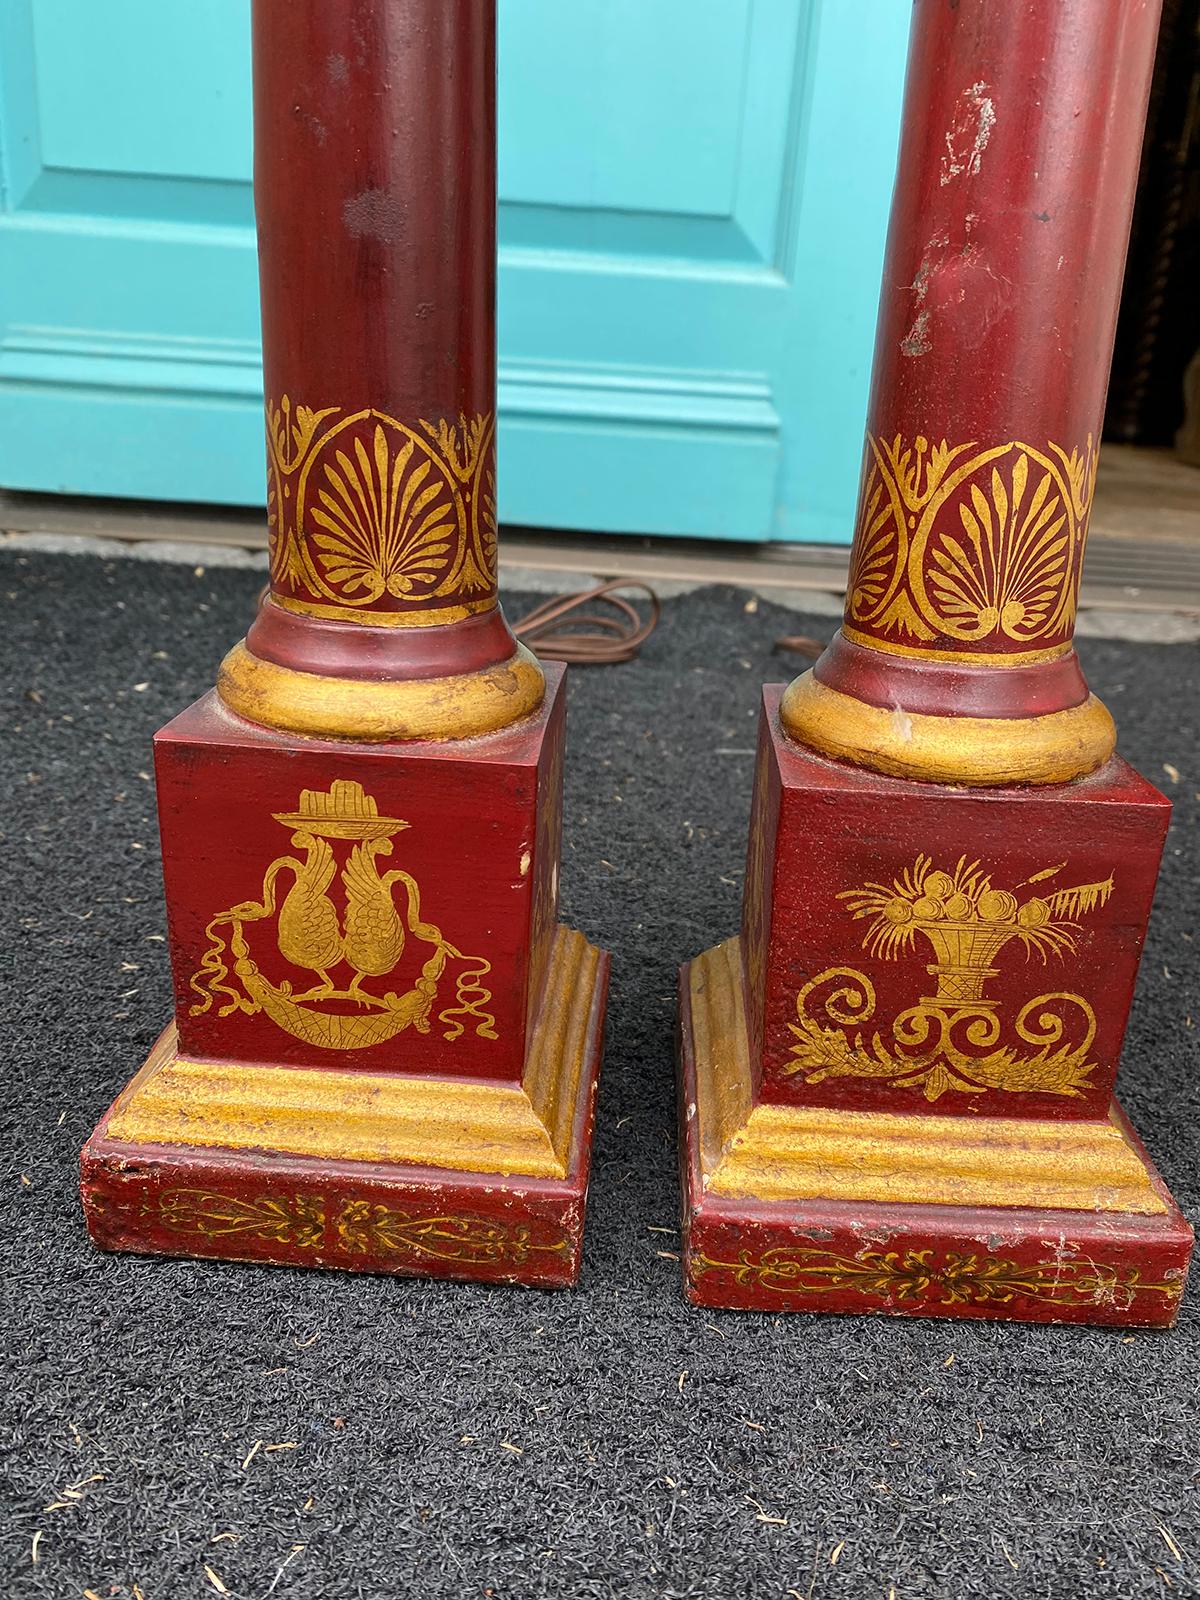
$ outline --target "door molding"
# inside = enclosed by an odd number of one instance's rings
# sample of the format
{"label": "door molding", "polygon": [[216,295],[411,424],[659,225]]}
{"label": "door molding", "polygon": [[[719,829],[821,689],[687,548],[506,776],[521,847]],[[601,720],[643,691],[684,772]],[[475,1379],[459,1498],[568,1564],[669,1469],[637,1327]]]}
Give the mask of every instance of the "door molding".
{"label": "door molding", "polygon": [[[599,526],[615,532],[645,531],[637,516],[644,472],[661,473],[670,458],[681,481],[681,533],[705,529],[726,495],[730,525],[744,523],[745,457],[750,454],[769,492],[781,446],[782,424],[767,374],[666,368],[643,364],[510,360],[499,363],[499,398],[502,514],[507,522],[537,521],[548,473],[558,471],[563,435],[582,428],[596,440],[596,469],[585,483],[558,482],[556,494],[583,516],[602,498],[607,509]],[[75,419],[68,427],[106,429],[105,405],[117,397],[127,406],[174,402],[181,451],[196,408],[262,407],[261,347],[252,341],[15,324],[0,337],[0,391],[24,402],[13,413],[33,417],[48,405]],[[117,429],[111,442],[113,493],[120,493],[123,430]],[[264,486],[258,472],[241,489],[246,504],[261,504]],[[759,508],[759,538],[768,536],[770,492]],[[628,485],[614,512],[613,472]],[[181,498],[178,480],[164,480],[163,498]],[[506,471],[509,456],[515,456],[521,471]]]}

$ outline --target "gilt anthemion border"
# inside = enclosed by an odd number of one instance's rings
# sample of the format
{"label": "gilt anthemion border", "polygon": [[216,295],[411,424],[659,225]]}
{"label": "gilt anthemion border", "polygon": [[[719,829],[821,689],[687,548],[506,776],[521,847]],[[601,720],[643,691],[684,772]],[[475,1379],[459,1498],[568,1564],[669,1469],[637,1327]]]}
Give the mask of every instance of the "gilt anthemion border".
{"label": "gilt anthemion border", "polygon": [[1071,636],[1098,457],[1090,435],[1083,450],[1011,441],[996,445],[932,443],[923,436],[910,443],[898,435],[889,442],[870,435],[849,586],[847,621],[851,635],[861,631],[864,641],[944,655],[967,645],[1002,653],[1059,646]]}
{"label": "gilt anthemion border", "polygon": [[493,605],[496,591],[495,425],[491,415],[406,423],[372,408],[348,414],[341,409],[294,406],[287,395],[267,406],[268,494],[272,581],[277,601],[288,608],[323,616],[381,622],[448,621]]}

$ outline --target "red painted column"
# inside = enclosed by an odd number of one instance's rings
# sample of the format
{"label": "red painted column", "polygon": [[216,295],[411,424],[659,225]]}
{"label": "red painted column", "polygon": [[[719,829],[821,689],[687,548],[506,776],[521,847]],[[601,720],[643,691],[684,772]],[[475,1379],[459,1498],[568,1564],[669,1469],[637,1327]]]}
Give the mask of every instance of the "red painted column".
{"label": "red painted column", "polygon": [[1111,719],[1089,694],[1071,643],[1159,12],[1158,1],[916,0],[897,181],[886,254],[861,490],[843,629],[812,673],[791,687],[781,712],[788,733],[822,752],[901,776],[973,782],[1064,780],[1101,765],[1114,746]]}
{"label": "red painted column", "polygon": [[1088,692],[1071,641],[1157,18],[1157,0],[917,0],[855,540],[843,628],[809,675],[764,691],[740,935],[694,958],[681,971],[679,1044],[685,1286],[693,1304],[739,1308],[1166,1326],[1179,1314],[1193,1233],[1115,1099],[1118,1067],[1169,817],[1168,801],[1115,754],[1112,718]]}
{"label": "red painted column", "polygon": [[175,1009],[148,1058],[101,1119],[81,1158],[81,1190],[90,1236],[105,1249],[566,1287],[578,1278],[610,959],[558,917],[566,698],[562,666],[543,668],[511,635],[497,602],[495,492],[495,9],[493,0],[255,0],[256,187],[262,284],[272,584],[251,631],[223,662],[217,686],[158,732],[154,753]]}
{"label": "red painted column", "polygon": [[[227,661],[220,686],[227,704],[255,720],[298,731],[361,737],[447,736],[487,731],[534,709],[542,691],[536,664],[519,649],[497,605],[495,422],[495,0],[287,0],[259,0],[254,9],[255,181],[261,276],[272,589],[245,643]],[[515,693],[483,693],[479,676],[499,669],[513,676]],[[323,679],[370,681],[370,696],[334,693]],[[428,690],[428,680],[457,680],[451,693]]]}

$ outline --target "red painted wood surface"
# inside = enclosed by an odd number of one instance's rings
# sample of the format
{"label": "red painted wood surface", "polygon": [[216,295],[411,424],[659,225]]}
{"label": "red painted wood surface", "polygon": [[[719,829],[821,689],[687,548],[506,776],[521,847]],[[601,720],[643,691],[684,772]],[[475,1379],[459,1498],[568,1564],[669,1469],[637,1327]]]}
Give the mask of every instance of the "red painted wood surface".
{"label": "red painted wood surface", "polygon": [[319,621],[268,605],[248,637],[253,654],[286,666],[346,676],[407,678],[468,672],[510,658],[515,643],[498,611],[474,626],[455,613],[495,606],[495,0],[257,0],[254,9],[255,190],[261,281],[273,593],[291,606],[316,607]]}
{"label": "red painted wood surface", "polygon": [[[168,724],[156,738],[156,764],[170,943],[181,1054],[226,1060],[519,1081],[551,936],[556,923],[564,714],[563,667],[547,666],[547,697],[539,715],[491,738],[459,742],[360,745],[291,738],[234,718],[211,693]],[[381,816],[401,823],[370,864],[377,875],[406,871],[419,889],[419,920],[434,926],[463,958],[449,960],[423,1031],[411,1025],[373,1046],[332,1049],[293,1035],[263,1009],[251,1015],[229,1004],[246,986],[237,979],[233,920],[216,920],[239,906],[267,906],[263,885],[272,863],[284,858],[266,914],[240,919],[251,962],[276,989],[289,984],[297,996],[316,987],[324,970],[343,994],[353,983],[353,951],[322,961],[322,925],[346,929],[352,858],[362,838],[312,836],[297,817],[304,792],[327,795],[335,784],[357,785]],[[410,927],[401,929],[406,945],[394,964],[360,981],[367,995],[406,994],[416,985],[434,946]],[[288,896],[295,888],[299,913],[309,881],[332,909],[316,904],[309,937],[286,933]],[[456,977],[474,971],[479,975],[469,995],[493,1022],[481,1030],[479,1014],[438,1021],[443,1009],[456,1007]],[[352,998],[308,1003],[306,1015],[344,1016],[357,1025],[373,1010]],[[398,880],[389,891],[403,919],[407,886]],[[219,943],[216,959],[227,971],[214,983],[210,952]]]}
{"label": "red painted wood surface", "polygon": [[1170,1326],[1177,1318],[1192,1246],[1192,1232],[1134,1136],[1130,1135],[1168,1209],[1158,1218],[1085,1212],[822,1201],[762,1202],[715,1197],[704,1192],[696,1118],[686,1114],[696,1095],[687,966],[680,983],[680,1150],[685,1290],[693,1305],[771,1312],[797,1311],[1130,1326]]}
{"label": "red painted wood surface", "polygon": [[[764,1100],[867,1111],[1100,1120],[1108,1113],[1169,816],[1169,802],[1118,757],[1090,779],[1041,789],[959,790],[886,778],[816,757],[782,735],[778,724],[779,686],[765,689],[743,921],[751,1037]],[[862,1044],[859,1054],[870,1058],[876,1035],[898,1065],[934,1050],[944,1021],[950,1043],[974,1063],[1002,1049],[1025,1061],[1086,1045],[1091,1012],[1095,1035],[1054,1092],[1032,1088],[1003,1089],[955,1071],[972,1088],[942,1087],[936,1074],[902,1087],[905,1073],[842,1076],[817,1060],[817,1029]],[[909,928],[906,945],[880,943],[874,932]],[[907,895],[896,885],[915,884],[925,874],[925,895]],[[880,905],[880,915],[865,915],[864,893]],[[967,892],[951,884],[957,872]],[[1014,1066],[1012,1083],[1026,1081]]]}
{"label": "red painted wood surface", "polygon": [[[255,0],[255,191],[262,286],[272,590],[248,636],[250,655],[300,673],[386,682],[482,673],[517,650],[496,601],[495,450],[495,4],[487,0]],[[557,923],[565,699],[562,667],[549,666],[541,710],[488,738],[454,740],[453,708],[464,685],[432,685],[429,700],[448,706],[445,742],[360,743],[291,736],[241,719],[210,693],[156,737],[157,786],[180,1054],[212,1061],[521,1083]],[[566,1178],[554,1182],[378,1162],[301,1159],[288,1154],[112,1141],[106,1116],[83,1153],[83,1195],[90,1232],[103,1248],[555,1285],[577,1278],[609,965],[601,954],[573,1114]],[[322,693],[311,677],[289,687]]]}
{"label": "red painted wood surface", "polygon": [[255,195],[263,292],[264,375],[267,393],[314,405],[367,403],[404,420],[492,411],[495,392],[495,0],[293,0],[258,0],[254,10]]}
{"label": "red painted wood surface", "polygon": [[499,605],[451,624],[417,628],[369,626],[360,621],[344,621],[293,614],[270,602],[261,606],[246,639],[255,656],[301,671],[373,682],[437,678],[453,672],[480,672],[510,658],[516,644]]}
{"label": "red painted wood surface", "polygon": [[957,438],[992,443],[1015,437],[1076,443],[1099,438],[1160,8],[1155,0],[1022,0],[1000,7],[988,0],[916,0],[897,179],[886,252],[868,430],[875,435],[940,438],[943,419]]}
{"label": "red painted wood surface", "polygon": [[248,1151],[202,1150],[116,1141],[106,1136],[107,1114],[82,1152],[83,1209],[90,1235],[100,1249],[552,1287],[573,1286],[579,1275],[598,1071],[602,1053],[609,957],[601,960],[571,1138],[567,1177],[561,1180],[506,1177],[373,1162],[315,1160]]}
{"label": "red painted wood surface", "polygon": [[453,1278],[555,1287],[573,1284],[578,1277],[584,1200],[579,1184],[442,1174],[432,1169],[315,1161],[132,1145],[96,1139],[84,1153],[85,1212],[92,1239],[103,1249],[240,1261]]}
{"label": "red painted wood surface", "polygon": [[[916,0],[897,175],[884,268],[862,484],[846,618],[861,643],[919,655],[925,663],[902,676],[892,654],[871,665],[839,644],[816,669],[823,682],[874,703],[942,715],[1032,716],[1079,703],[1083,681],[1076,664],[1046,663],[1006,675],[987,672],[1023,654],[1061,649],[1071,639],[1159,15],[1159,0],[954,0]],[[949,667],[948,658],[968,654],[984,663],[974,674]]]}
{"label": "red painted wood surface", "polygon": [[[862,483],[843,628],[813,670],[816,683],[883,712],[898,754],[914,732],[905,719],[943,717],[926,775],[987,781],[970,718],[1038,718],[1084,705],[1087,685],[1070,647],[1158,17],[1158,0],[916,0],[898,174],[886,255]],[[854,1113],[869,1130],[872,1114],[1099,1122],[1114,1114],[1113,1089],[1170,811],[1166,800],[1118,758],[1071,784],[1048,758],[1041,788],[983,788],[900,781],[821,758],[781,732],[779,688],[765,690],[740,935],[753,1102]],[[1166,1216],[813,1200],[769,1203],[707,1195],[701,1166],[688,968],[681,981],[681,1114],[687,1295],[697,1304],[777,1311],[791,1309],[1145,1325],[1174,1321],[1191,1249],[1191,1231],[1139,1150],[1167,1208]],[[856,708],[804,682],[791,700],[795,736],[853,758]],[[1103,709],[1091,708],[1093,763],[1109,748]]]}
{"label": "red painted wood surface", "polygon": [[900,704],[909,715],[941,715],[950,701],[957,715],[987,718],[1015,718],[1037,716],[1082,704],[1090,693],[1074,649],[1053,661],[996,668],[969,664],[943,665],[886,653],[855,643],[838,632],[813,668],[815,676],[823,683],[868,704],[890,710]]}
{"label": "red painted wood surface", "polygon": [[[356,745],[290,740],[231,716],[211,693],[161,731],[156,748],[170,939],[181,1053],[219,1061],[519,1082],[545,982],[549,944],[557,923],[565,669],[550,664],[542,713],[506,733],[458,744]],[[597,1080],[603,1045],[609,957],[602,953],[591,1003],[563,1180],[539,1179],[371,1161],[310,1159],[273,1151],[191,1148],[111,1139],[106,1114],[83,1152],[81,1186],[89,1232],[103,1249],[557,1287],[574,1284],[579,1274]],[[393,845],[377,867],[405,871],[420,888],[420,911],[394,969],[362,978],[364,992],[386,996],[416,989],[435,930],[455,945],[424,1021],[366,1048],[324,1048],[287,1030],[269,1008],[248,1012],[227,1004],[262,978],[270,981],[273,1006],[294,995],[303,1022],[316,1013],[358,1025],[379,1013],[344,994],[364,958],[350,959],[347,870],[356,849],[379,838]],[[268,916],[263,875],[282,854],[303,870],[316,839],[333,853],[317,887],[331,902],[348,954],[327,968],[342,997],[303,1002],[319,973],[292,959],[298,928],[285,932],[287,894],[304,873],[287,867]],[[459,994],[446,976],[463,967],[477,979]],[[218,970],[204,959],[220,934]],[[332,919],[307,919],[309,934]]]}

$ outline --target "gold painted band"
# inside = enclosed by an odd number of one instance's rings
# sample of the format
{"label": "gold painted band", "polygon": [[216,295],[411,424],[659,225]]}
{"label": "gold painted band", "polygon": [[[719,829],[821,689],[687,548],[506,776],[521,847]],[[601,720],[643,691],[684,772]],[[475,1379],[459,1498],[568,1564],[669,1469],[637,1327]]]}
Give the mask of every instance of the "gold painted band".
{"label": "gold painted band", "polygon": [[787,686],[780,708],[781,725],[788,736],[826,756],[900,778],[960,785],[1050,784],[1070,781],[1102,767],[1115,749],[1116,733],[1111,714],[1095,696],[1069,709],[1029,718],[985,718],[932,716],[876,707],[821,684],[810,670]]}
{"label": "gold painted band", "polygon": [[318,675],[289,668],[254,656],[242,641],[222,661],[217,686],[222,701],[232,712],[261,725],[316,738],[368,741],[401,740],[451,740],[487,735],[508,727],[539,710],[546,683],[540,664],[530,651],[520,644],[511,659],[479,671],[438,678],[376,681]]}
{"label": "gold painted band", "polygon": [[360,607],[304,601],[272,591],[271,601],[283,609],[297,614],[335,621],[387,627],[422,627],[446,625],[495,608],[498,602],[495,593],[485,599],[468,601],[455,605],[423,610],[393,611],[370,610]]}
{"label": "gold painted band", "polygon": [[1000,668],[1030,665],[1056,660],[1066,655],[1073,647],[1071,639],[1049,648],[1014,652],[1002,651],[992,652],[945,650],[894,643],[860,631],[844,621],[841,630],[845,637],[858,645],[901,657],[936,663],[980,665]]}

